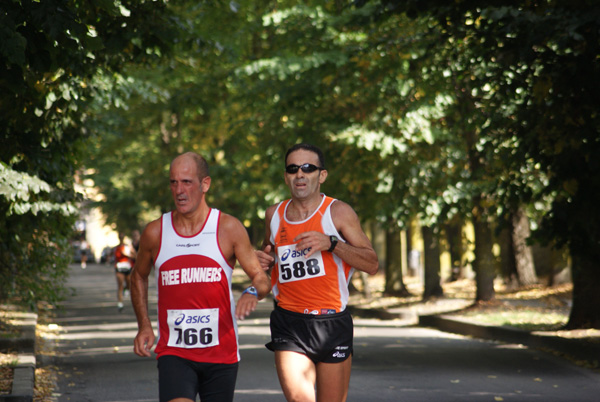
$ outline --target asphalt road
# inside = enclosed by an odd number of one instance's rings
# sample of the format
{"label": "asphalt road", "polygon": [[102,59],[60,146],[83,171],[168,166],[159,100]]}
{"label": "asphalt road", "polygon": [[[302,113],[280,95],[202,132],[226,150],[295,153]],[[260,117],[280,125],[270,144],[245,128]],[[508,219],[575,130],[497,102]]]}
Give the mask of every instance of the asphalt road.
{"label": "asphalt road", "polygon": [[[443,401],[598,401],[600,393],[600,374],[580,367],[550,354],[520,346],[480,340],[446,333],[431,329],[404,325],[400,322],[355,319],[355,353],[348,402]],[[54,321],[60,329],[53,342],[56,355],[51,362],[58,367],[58,379],[53,401],[157,401],[157,374],[155,358],[138,358],[132,351],[132,342],[137,330],[134,313],[129,304],[121,314],[116,309],[116,284],[112,267],[90,263],[85,271],[76,265],[72,266],[69,284],[76,293],[62,305]],[[263,346],[269,340],[268,317],[272,304],[266,301],[259,304],[259,310],[239,326],[242,359],[238,376],[235,400],[239,402],[261,402],[284,401],[276,376],[272,354]],[[156,305],[155,286],[151,286],[150,305]]]}

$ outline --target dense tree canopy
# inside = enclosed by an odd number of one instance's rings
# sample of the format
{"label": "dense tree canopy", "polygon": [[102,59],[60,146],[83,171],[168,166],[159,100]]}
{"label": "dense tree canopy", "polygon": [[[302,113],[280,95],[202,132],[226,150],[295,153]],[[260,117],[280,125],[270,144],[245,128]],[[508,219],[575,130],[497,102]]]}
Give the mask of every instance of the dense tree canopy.
{"label": "dense tree canopy", "polygon": [[477,147],[491,149],[495,157],[502,158],[502,170],[493,176],[501,178],[491,193],[508,209],[516,209],[521,202],[531,205],[550,199],[550,210],[544,211],[536,237],[548,243],[568,246],[573,263],[574,301],[569,327],[600,326],[600,297],[595,289],[600,285],[600,231],[597,205],[600,205],[599,174],[600,165],[594,156],[600,148],[598,105],[596,98],[600,83],[596,78],[600,68],[598,57],[600,53],[600,7],[592,1],[537,1],[520,3],[491,1],[450,3],[433,0],[414,0],[401,3],[382,2],[378,8],[382,14],[400,12],[433,19],[441,30],[441,46],[435,47],[451,65],[459,67],[451,76],[467,73],[465,77],[470,83],[462,88],[475,107],[459,116],[463,121],[480,122],[477,126],[482,141]]}

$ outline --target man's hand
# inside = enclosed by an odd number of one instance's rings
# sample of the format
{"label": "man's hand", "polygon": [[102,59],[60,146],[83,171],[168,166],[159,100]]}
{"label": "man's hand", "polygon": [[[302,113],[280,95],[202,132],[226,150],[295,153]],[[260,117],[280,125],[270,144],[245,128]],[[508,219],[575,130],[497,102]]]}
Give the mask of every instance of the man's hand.
{"label": "man's hand", "polygon": [[304,257],[307,258],[319,251],[324,251],[328,250],[331,245],[330,237],[320,232],[314,231],[310,231],[302,233],[295,238],[293,242],[297,242],[296,246],[296,250],[300,251],[305,249],[310,248],[310,251]]}
{"label": "man's hand", "polygon": [[152,328],[146,328],[144,329],[140,329],[134,340],[134,353],[142,357],[150,357],[152,353],[150,353],[155,341],[155,336]]}
{"label": "man's hand", "polygon": [[272,251],[272,247],[271,245],[267,245],[264,250],[256,250],[255,252],[263,270],[267,271],[271,268],[275,261],[275,259],[271,253]]}
{"label": "man's hand", "polygon": [[236,306],[235,315],[238,320],[243,320],[255,310],[258,302],[258,297],[248,293],[243,293],[240,297]]}

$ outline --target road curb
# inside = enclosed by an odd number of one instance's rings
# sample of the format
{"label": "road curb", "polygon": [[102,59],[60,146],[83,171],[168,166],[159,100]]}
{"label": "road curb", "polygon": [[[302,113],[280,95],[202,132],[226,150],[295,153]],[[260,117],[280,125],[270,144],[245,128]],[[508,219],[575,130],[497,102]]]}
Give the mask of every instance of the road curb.
{"label": "road curb", "polygon": [[375,308],[369,309],[363,308],[353,305],[348,305],[347,308],[352,315],[356,315],[362,318],[371,319],[388,320],[405,319],[407,314],[399,313],[393,313],[381,308]]}
{"label": "road curb", "polygon": [[[20,337],[0,339],[0,350],[16,351],[18,360],[13,373],[13,383],[11,393],[7,395],[0,395],[0,401],[23,402],[32,402],[34,397],[35,377],[36,360],[35,353],[37,314],[25,312],[16,311],[9,308],[5,313],[9,316],[14,325],[20,327]],[[3,309],[7,306],[2,306]]]}
{"label": "road curb", "polygon": [[598,368],[600,355],[600,344],[594,343],[588,341],[575,339],[570,339],[553,336],[538,335],[530,332],[507,327],[488,325],[470,323],[456,318],[443,315],[420,315],[418,318],[418,325],[425,327],[432,327],[442,331],[471,336],[484,339],[500,341],[506,343],[515,343],[524,345],[528,347],[550,351],[560,354],[572,360],[581,361],[585,361],[589,366]]}

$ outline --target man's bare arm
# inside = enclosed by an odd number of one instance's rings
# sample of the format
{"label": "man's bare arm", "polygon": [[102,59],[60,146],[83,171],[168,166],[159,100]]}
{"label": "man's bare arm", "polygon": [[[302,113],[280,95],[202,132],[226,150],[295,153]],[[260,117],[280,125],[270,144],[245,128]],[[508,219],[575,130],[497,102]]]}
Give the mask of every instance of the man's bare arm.
{"label": "man's bare arm", "polygon": [[[376,274],[378,270],[378,259],[370,241],[362,229],[357,215],[353,209],[347,204],[338,200],[332,204],[331,209],[332,219],[337,230],[346,242],[339,241],[332,253],[337,255],[348,264],[356,269],[372,275]],[[293,241],[298,241],[297,249],[305,249],[310,247],[311,251],[305,256],[308,257],[318,251],[327,251],[331,245],[330,237],[319,232],[313,231],[305,232],[296,237]]]}
{"label": "man's bare arm", "polygon": [[152,268],[154,258],[160,242],[160,220],[150,222],[141,235],[139,250],[134,268],[131,274],[131,298],[133,307],[136,315],[138,327],[138,333],[134,341],[134,351],[137,355],[145,357],[151,356],[150,352],[154,344],[155,337],[151,322],[148,313],[148,278]]}
{"label": "man's bare arm", "polygon": [[229,215],[223,214],[221,215],[220,231],[223,236],[223,241],[220,241],[224,253],[231,254],[233,261],[237,260],[246,274],[250,278],[252,285],[256,290],[256,296],[249,293],[245,293],[241,295],[236,306],[236,318],[243,319],[255,310],[258,301],[264,298],[270,291],[271,287],[269,278],[263,270],[252,246],[246,230],[239,220]]}
{"label": "man's bare arm", "polygon": [[276,209],[276,204],[267,209],[265,216],[265,236],[262,243],[261,250],[256,250],[256,254],[263,269],[263,270],[268,271],[274,266],[275,260],[275,254],[273,246],[270,241],[271,232],[270,227],[270,223],[273,215]]}

